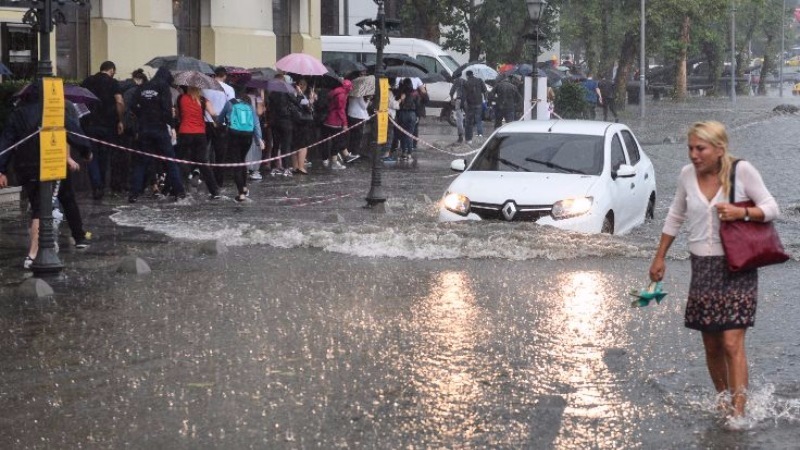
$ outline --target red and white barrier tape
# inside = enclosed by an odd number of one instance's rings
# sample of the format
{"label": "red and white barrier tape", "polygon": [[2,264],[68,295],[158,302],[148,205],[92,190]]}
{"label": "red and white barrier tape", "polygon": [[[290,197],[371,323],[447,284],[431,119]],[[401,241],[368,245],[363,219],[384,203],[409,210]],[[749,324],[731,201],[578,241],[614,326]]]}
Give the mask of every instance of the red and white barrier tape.
{"label": "red and white barrier tape", "polygon": [[[140,150],[133,149],[119,145],[110,143],[74,132],[68,131],[67,132],[74,135],[106,146],[157,159],[182,164],[207,166],[212,167],[240,167],[260,164],[285,158],[298,153],[300,149],[279,156],[253,161],[237,163],[220,163],[200,162],[173,158]],[[348,132],[352,129],[365,124],[371,120],[375,115],[373,115],[358,124],[310,145],[304,148],[310,148],[324,143]]]}
{"label": "red and white barrier tape", "polygon": [[38,129],[31,134],[12,145],[0,152],[0,156],[18,147],[27,141],[41,132],[41,129]]}
{"label": "red and white barrier tape", "polygon": [[471,155],[477,153],[478,149],[469,152],[463,153],[456,153],[441,149],[429,143],[424,140],[419,138],[412,133],[404,129],[390,116],[389,119],[398,131],[408,136],[412,139],[433,149],[442,153],[454,156],[466,156]]}

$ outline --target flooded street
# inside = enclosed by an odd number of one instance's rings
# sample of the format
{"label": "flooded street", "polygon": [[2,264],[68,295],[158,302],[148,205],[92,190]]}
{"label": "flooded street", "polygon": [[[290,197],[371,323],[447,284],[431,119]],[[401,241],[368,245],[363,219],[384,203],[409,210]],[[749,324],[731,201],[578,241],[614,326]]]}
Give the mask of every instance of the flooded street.
{"label": "flooded street", "polygon": [[[800,433],[800,340],[797,336],[800,244],[799,117],[765,115],[762,119],[730,123],[732,153],[755,164],[784,213],[776,224],[792,261],[760,271],[759,312],[747,339],[751,381],[747,428],[730,432],[718,412],[699,333],[682,327],[690,271],[684,235],[679,236],[668,260],[665,302],[631,309],[628,290],[643,287],[681,166],[688,162],[683,135],[634,128],[656,168],[658,187],[656,219],[623,236],[587,236],[524,223],[437,223],[436,201],[454,176],[448,168],[451,156],[420,147],[416,166],[388,166],[384,174],[390,212],[382,214],[360,208],[369,186],[368,165],[303,178],[269,179],[251,185],[253,201],[244,205],[195,199],[173,204],[145,200],[133,206],[121,201],[85,209],[99,229],[99,242],[83,254],[63,253],[68,269],[53,285],[57,292],[53,302],[15,301],[9,281],[22,279],[22,273],[8,268],[20,258],[3,257],[0,320],[0,448],[535,448],[795,449]],[[138,278],[115,273],[110,264],[125,255],[139,255],[151,265],[152,274]],[[215,239],[228,245],[228,254],[199,257],[200,244]],[[445,146],[453,139],[434,133],[425,138],[455,153],[465,149]],[[713,117],[717,107],[685,114]],[[19,226],[5,224],[5,231],[19,232]]]}

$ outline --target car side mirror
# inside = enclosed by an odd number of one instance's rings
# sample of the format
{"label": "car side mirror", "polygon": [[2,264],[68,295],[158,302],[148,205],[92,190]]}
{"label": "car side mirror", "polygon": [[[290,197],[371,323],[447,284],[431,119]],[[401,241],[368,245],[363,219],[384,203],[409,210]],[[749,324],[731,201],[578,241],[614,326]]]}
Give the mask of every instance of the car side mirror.
{"label": "car side mirror", "polygon": [[613,178],[633,178],[636,174],[636,169],[632,166],[625,164],[621,164],[614,174],[612,171]]}
{"label": "car side mirror", "polygon": [[465,171],[466,167],[466,161],[467,160],[463,159],[452,160],[450,167],[450,169],[457,172],[461,172]]}

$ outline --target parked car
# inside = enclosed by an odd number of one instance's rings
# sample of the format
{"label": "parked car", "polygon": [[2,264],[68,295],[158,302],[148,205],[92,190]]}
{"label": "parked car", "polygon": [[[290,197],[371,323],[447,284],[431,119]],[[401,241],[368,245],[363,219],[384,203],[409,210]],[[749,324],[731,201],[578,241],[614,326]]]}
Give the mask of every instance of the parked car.
{"label": "parked car", "polygon": [[526,221],[578,232],[624,234],[653,216],[656,197],[656,179],[653,166],[631,130],[623,124],[595,121],[552,120],[548,121],[518,121],[501,127],[487,141],[469,165],[463,158],[452,162],[451,169],[462,172],[445,191],[440,203],[439,222],[475,220]]}

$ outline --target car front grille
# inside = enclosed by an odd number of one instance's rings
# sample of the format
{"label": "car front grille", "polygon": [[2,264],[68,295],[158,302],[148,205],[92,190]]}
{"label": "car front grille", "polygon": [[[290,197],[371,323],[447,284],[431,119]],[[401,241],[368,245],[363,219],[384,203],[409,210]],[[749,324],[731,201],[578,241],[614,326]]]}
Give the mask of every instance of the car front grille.
{"label": "car front grille", "polygon": [[511,200],[503,204],[497,204],[474,202],[470,202],[470,212],[476,214],[483,220],[490,220],[509,221],[503,211],[507,206],[511,205],[514,212],[513,216],[510,221],[527,221],[534,222],[545,216],[550,216],[552,209],[552,205],[518,205]]}

